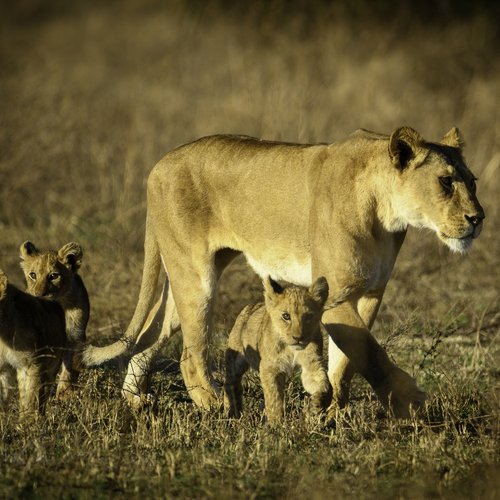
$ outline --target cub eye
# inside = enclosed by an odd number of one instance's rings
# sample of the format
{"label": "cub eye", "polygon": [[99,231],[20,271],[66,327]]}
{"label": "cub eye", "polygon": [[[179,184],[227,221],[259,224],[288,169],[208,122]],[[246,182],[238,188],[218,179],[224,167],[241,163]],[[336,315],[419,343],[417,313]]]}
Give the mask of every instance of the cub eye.
{"label": "cub eye", "polygon": [[53,281],[57,279],[58,277],[59,279],[60,274],[56,272],[50,273],[48,277],[49,281]]}
{"label": "cub eye", "polygon": [[282,319],[287,322],[290,321],[291,317],[289,313],[287,312],[283,312],[281,316]]}
{"label": "cub eye", "polygon": [[29,276],[30,278],[35,281],[37,277],[36,274],[37,273],[31,272],[30,271]]}
{"label": "cub eye", "polygon": [[472,178],[469,184],[469,187],[472,193],[475,193],[476,191],[476,180],[478,179]]}
{"label": "cub eye", "polygon": [[442,176],[444,177],[439,177],[439,181],[446,194],[451,194],[453,191],[453,178],[450,176]]}

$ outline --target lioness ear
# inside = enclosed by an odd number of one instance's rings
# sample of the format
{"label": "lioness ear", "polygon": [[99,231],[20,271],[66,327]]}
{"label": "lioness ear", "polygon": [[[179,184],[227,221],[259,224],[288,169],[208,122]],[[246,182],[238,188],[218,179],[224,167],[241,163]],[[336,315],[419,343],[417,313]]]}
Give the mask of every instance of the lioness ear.
{"label": "lioness ear", "polygon": [[465,143],[463,137],[461,133],[457,127],[453,127],[449,132],[447,132],[440,142],[445,145],[456,148],[461,149],[464,147]]}
{"label": "lioness ear", "polygon": [[20,247],[20,258],[24,260],[27,256],[28,257],[40,254],[39,253],[39,251],[32,242],[28,241],[25,241]]}
{"label": "lioness ear", "polygon": [[80,267],[82,262],[83,254],[82,248],[79,244],[74,242],[70,242],[63,246],[58,252],[58,260],[67,267],[73,271],[77,271]]}
{"label": "lioness ear", "polygon": [[268,277],[268,278],[264,280],[264,286],[265,292],[266,294],[271,296],[275,294],[279,294],[278,295],[283,293],[284,289],[280,284],[275,281],[269,276]]}
{"label": "lioness ear", "polygon": [[315,300],[324,304],[328,298],[329,292],[329,286],[327,281],[325,277],[319,277],[315,282],[310,288],[309,291]]}
{"label": "lioness ear", "polygon": [[409,164],[413,160],[417,158],[420,145],[423,143],[423,139],[418,132],[411,128],[406,126],[395,129],[389,138],[389,155],[393,163],[401,170],[405,169]]}

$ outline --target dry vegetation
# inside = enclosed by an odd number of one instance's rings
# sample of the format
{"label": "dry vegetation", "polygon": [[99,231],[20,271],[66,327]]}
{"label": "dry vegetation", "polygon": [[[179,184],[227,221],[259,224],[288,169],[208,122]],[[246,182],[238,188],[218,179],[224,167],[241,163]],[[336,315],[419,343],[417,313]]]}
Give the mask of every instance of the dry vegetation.
{"label": "dry vegetation", "polygon": [[[0,415],[0,497],[105,497],[109,496],[256,497],[422,497],[495,498],[499,491],[498,446],[500,292],[499,288],[500,244],[498,197],[500,189],[500,74],[498,10],[492,2],[458,2],[458,12],[448,2],[422,3],[416,16],[409,9],[393,11],[383,2],[339,1],[334,8],[321,1],[256,3],[251,10],[235,7],[229,2],[76,2],[26,0],[1,6],[0,21],[0,266],[21,286],[17,247],[28,237],[42,247],[58,247],[70,240],[80,241],[86,251],[82,271],[93,305],[89,337],[100,344],[118,337],[133,313],[141,276],[146,177],[152,166],[168,149],[206,134],[229,132],[293,141],[333,141],[360,127],[386,132],[402,124],[412,125],[427,138],[437,139],[456,123],[467,140],[466,157],[479,180],[478,194],[487,214],[483,233],[467,257],[451,256],[431,234],[408,234],[374,331],[400,365],[416,374],[421,385],[432,394],[424,416],[421,420],[398,422],[385,416],[365,383],[357,379],[351,405],[339,414],[334,428],[302,414],[303,396],[295,380],[290,381],[288,419],[281,429],[269,429],[259,421],[261,394],[255,377],[247,378],[246,399],[249,410],[240,422],[227,421],[220,412],[200,412],[189,403],[175,364],[160,364],[151,382],[158,399],[155,409],[136,415],[125,409],[118,392],[122,376],[118,366],[89,370],[81,379],[82,389],[71,402],[51,402],[46,419],[32,426],[18,426],[15,411]],[[217,358],[235,313],[259,293],[259,283],[240,261],[227,272],[222,283],[218,313]],[[173,339],[166,356],[175,359],[179,350],[179,339]]]}

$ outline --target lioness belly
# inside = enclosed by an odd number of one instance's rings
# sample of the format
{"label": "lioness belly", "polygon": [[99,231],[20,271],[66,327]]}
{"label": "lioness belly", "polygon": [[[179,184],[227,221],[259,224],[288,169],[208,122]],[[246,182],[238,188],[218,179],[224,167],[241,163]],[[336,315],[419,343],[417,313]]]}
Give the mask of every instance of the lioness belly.
{"label": "lioness belly", "polygon": [[258,258],[246,253],[245,255],[249,264],[256,273],[263,279],[270,275],[272,279],[279,281],[284,281],[298,285],[305,286],[310,286],[312,282],[311,260],[310,256],[305,256],[297,257],[292,255],[288,255],[282,258],[278,257],[262,257]]}

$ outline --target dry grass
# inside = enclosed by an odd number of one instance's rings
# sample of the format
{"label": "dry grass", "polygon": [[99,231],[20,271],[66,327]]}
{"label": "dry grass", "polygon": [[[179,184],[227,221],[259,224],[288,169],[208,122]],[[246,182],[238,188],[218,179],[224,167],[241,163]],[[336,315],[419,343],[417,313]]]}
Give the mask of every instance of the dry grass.
{"label": "dry grass", "polygon": [[[322,2],[256,4],[250,11],[224,2],[121,2],[99,3],[25,0],[0,12],[0,266],[21,286],[17,247],[28,237],[42,247],[54,247],[75,239],[86,249],[82,273],[93,301],[89,337],[100,344],[118,336],[129,320],[135,305],[142,268],[145,180],[154,163],[171,147],[210,133],[231,132],[292,141],[333,141],[360,127],[386,132],[402,124],[412,125],[426,137],[436,140],[456,123],[467,140],[466,157],[479,180],[479,196],[487,214],[484,231],[467,258],[451,256],[431,235],[408,234],[374,331],[398,363],[418,375],[419,383],[432,393],[425,419],[401,423],[386,418],[366,385],[357,379],[351,406],[339,414],[335,429],[302,414],[302,395],[298,383],[290,381],[290,414],[283,428],[271,430],[259,420],[261,395],[255,376],[247,378],[247,413],[239,423],[226,420],[220,413],[200,412],[189,404],[178,372],[160,369],[151,382],[158,399],[157,409],[136,416],[123,407],[118,391],[122,375],[116,367],[89,371],[82,378],[82,390],[72,402],[51,402],[46,420],[30,427],[18,427],[15,412],[0,416],[0,497],[101,497],[110,496],[255,497],[346,496],[494,498],[498,489],[498,414],[500,218],[498,207],[500,160],[500,70],[498,20],[494,5],[484,1],[468,16],[452,16],[446,2],[438,3],[438,13],[430,19],[424,7],[414,19],[410,10],[393,12],[382,2],[338,2],[333,8]],[[240,308],[258,295],[259,284],[240,261],[227,272],[222,283],[217,316],[221,340]],[[173,340],[166,355],[176,358],[179,340]]]}

